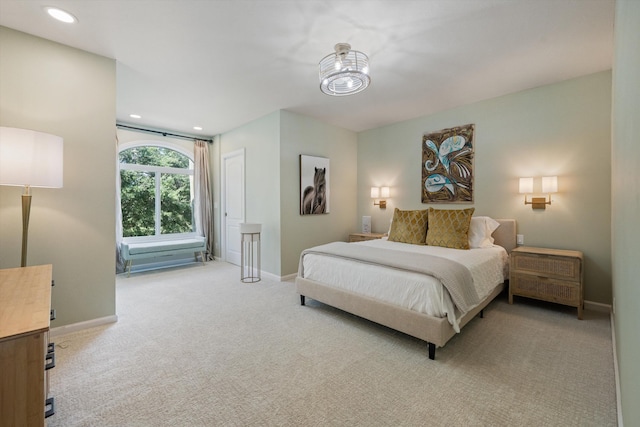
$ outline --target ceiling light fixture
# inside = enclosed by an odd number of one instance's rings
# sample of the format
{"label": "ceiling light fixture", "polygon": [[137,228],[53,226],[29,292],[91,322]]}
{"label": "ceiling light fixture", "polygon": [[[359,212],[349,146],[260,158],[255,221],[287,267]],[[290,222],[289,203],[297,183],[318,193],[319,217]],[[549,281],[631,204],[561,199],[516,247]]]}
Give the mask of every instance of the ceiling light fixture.
{"label": "ceiling light fixture", "polygon": [[66,23],[73,23],[77,22],[77,18],[73,15],[61,9],[53,7],[46,7],[45,9],[50,16],[59,21]]}
{"label": "ceiling light fixture", "polygon": [[137,119],[141,119],[142,117],[141,115],[135,114],[130,114],[129,116],[132,118]]}
{"label": "ceiling light fixture", "polygon": [[200,131],[204,129],[203,128],[199,126],[194,126],[193,129],[196,130]]}
{"label": "ceiling light fixture", "polygon": [[338,96],[343,96],[355,94],[362,91],[368,87],[371,80],[369,74],[369,58],[363,53],[358,51],[352,50],[350,44],[346,43],[339,43],[335,45],[335,53],[329,54],[320,61],[319,66],[319,70],[320,90],[327,95]]}

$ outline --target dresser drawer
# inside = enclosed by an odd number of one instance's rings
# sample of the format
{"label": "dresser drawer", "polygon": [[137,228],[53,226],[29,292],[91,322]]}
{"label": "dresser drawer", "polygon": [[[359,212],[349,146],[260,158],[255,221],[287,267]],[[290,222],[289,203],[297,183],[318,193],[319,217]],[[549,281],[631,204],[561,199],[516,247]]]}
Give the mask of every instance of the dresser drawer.
{"label": "dresser drawer", "polygon": [[512,289],[510,291],[511,294],[577,307],[581,305],[581,286],[580,282],[573,282],[543,277],[535,275],[519,273],[512,273],[509,285]]}
{"label": "dresser drawer", "polygon": [[512,256],[512,261],[511,270],[519,272],[529,272],[538,276],[576,281],[580,281],[581,275],[581,260],[577,258],[573,258],[558,256],[554,256],[523,253],[514,253]]}

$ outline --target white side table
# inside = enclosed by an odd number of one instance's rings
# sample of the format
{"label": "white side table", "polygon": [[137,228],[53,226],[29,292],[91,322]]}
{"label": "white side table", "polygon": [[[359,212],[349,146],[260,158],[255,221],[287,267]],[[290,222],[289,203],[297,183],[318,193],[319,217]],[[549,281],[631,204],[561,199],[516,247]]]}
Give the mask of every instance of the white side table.
{"label": "white side table", "polygon": [[[260,244],[261,224],[247,223],[240,223],[241,245],[241,281],[245,283],[254,283],[261,280],[260,251]],[[254,247],[256,248],[255,253],[254,252]]]}

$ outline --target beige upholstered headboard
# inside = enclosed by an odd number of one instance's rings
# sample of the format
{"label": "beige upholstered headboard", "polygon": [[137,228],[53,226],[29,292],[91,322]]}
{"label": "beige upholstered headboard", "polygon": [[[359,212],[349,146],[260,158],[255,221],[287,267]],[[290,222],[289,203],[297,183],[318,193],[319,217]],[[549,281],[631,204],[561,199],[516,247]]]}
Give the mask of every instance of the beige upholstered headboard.
{"label": "beige upholstered headboard", "polygon": [[501,225],[493,232],[492,236],[494,239],[494,243],[503,247],[510,253],[516,246],[516,223],[515,219],[496,219]]}

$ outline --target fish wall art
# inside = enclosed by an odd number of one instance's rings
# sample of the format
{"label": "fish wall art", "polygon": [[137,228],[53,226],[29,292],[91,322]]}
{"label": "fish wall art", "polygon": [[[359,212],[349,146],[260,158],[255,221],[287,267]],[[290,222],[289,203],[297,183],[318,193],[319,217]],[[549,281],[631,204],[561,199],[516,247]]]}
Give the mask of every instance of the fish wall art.
{"label": "fish wall art", "polygon": [[424,135],[422,142],[422,203],[473,203],[473,169],[474,147],[474,123],[442,130]]}

